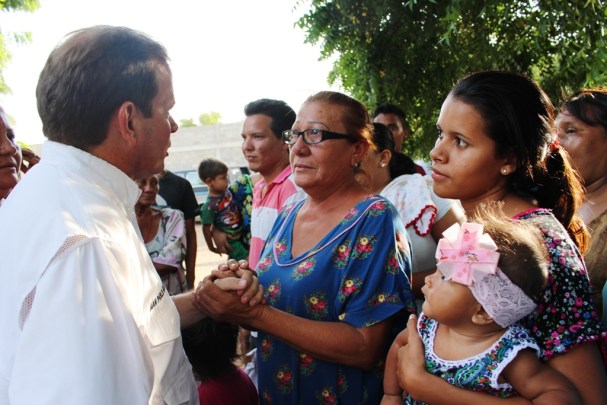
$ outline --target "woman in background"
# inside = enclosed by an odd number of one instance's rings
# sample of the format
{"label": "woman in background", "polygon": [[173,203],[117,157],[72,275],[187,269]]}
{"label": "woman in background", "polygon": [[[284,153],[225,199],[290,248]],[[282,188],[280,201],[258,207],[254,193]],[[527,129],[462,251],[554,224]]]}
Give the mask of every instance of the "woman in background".
{"label": "woman in background", "polygon": [[598,309],[601,313],[603,309],[602,291],[607,279],[607,135],[607,89],[601,89],[597,88],[578,91],[568,98],[561,107],[556,121],[560,144],[568,153],[571,163],[578,173],[584,186],[585,198],[577,212],[586,225],[591,236],[590,247],[584,256],[591,284],[593,296]]}
{"label": "woman in background", "polygon": [[142,193],[135,207],[138,223],[145,245],[154,265],[170,295],[174,295],[187,291],[187,286],[182,265],[186,250],[185,221],[182,211],[169,208],[160,209],[153,207],[159,187],[159,180],[158,175],[147,177],[136,181]]}
{"label": "woman in background", "polygon": [[22,162],[21,150],[16,141],[14,132],[2,107],[0,107],[0,206],[16,185],[20,177],[19,173]]}
{"label": "woman in background", "polygon": [[382,195],[390,201],[396,208],[406,228],[411,245],[413,281],[413,291],[417,298],[423,298],[421,291],[426,276],[432,274],[436,268],[436,261],[435,256],[437,241],[441,239],[443,232],[456,222],[462,222],[464,218],[461,208],[456,201],[438,197],[432,190],[432,177],[418,174],[415,164],[408,156],[398,152],[394,152],[394,142],[390,128],[380,123],[374,123],[373,141],[378,149],[369,151],[361,166],[361,173],[357,178],[370,192]]}

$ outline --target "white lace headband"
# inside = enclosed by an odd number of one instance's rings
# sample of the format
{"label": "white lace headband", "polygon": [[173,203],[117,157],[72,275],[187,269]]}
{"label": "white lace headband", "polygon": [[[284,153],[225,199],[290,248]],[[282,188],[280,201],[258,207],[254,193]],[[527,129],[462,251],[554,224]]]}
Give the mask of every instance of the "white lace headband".
{"label": "white lace headband", "polygon": [[461,225],[455,223],[443,233],[443,238],[439,241],[436,252],[437,266],[446,279],[468,286],[477,300],[498,325],[506,327],[531,313],[536,308],[536,304],[497,267],[499,256],[496,245],[489,235],[483,233],[483,225],[474,223],[465,223]]}

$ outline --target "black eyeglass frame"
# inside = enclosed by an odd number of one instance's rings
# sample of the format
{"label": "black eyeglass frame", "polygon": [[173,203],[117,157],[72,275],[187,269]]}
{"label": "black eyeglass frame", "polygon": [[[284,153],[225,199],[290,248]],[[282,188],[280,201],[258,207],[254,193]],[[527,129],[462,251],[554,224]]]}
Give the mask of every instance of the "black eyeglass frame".
{"label": "black eyeglass frame", "polygon": [[[354,140],[356,139],[353,135],[338,133],[321,129],[311,128],[302,131],[294,130],[286,130],[282,132],[282,138],[284,143],[288,145],[295,145],[298,136],[302,136],[304,143],[310,145],[317,144],[329,139],[345,139]],[[307,142],[305,133],[310,131],[317,131],[321,133],[320,141],[316,142]],[[290,143],[285,137],[290,137]]]}

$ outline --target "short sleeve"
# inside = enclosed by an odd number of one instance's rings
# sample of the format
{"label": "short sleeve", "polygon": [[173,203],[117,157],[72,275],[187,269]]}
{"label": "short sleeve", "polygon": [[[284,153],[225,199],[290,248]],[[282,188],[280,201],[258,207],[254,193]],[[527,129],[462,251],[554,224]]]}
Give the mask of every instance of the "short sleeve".
{"label": "short sleeve", "polygon": [[185,224],[182,212],[178,210],[167,209],[163,209],[163,218],[162,220],[164,228],[164,245],[158,256],[153,258],[153,262],[167,265],[178,268],[180,267],[184,257],[186,245],[185,232]]}
{"label": "short sleeve", "polygon": [[388,201],[381,199],[371,205],[364,215],[355,237],[336,247],[336,258],[343,257],[343,252],[348,252],[347,270],[343,278],[337,298],[336,307],[340,309],[339,319],[357,327],[369,326],[384,320],[404,309],[413,313],[415,308],[414,299],[411,289],[411,263],[408,239],[394,208]]}
{"label": "short sleeve", "polygon": [[202,205],[200,212],[201,222],[204,225],[212,225],[214,222],[215,213],[210,209],[209,204],[209,200]]}

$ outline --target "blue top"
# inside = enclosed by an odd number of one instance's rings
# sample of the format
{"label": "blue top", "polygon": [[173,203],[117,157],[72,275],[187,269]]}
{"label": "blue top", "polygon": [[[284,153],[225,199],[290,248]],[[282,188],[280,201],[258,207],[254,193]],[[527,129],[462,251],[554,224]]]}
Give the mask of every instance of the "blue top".
{"label": "blue top", "polygon": [[[409,244],[404,227],[392,205],[381,196],[372,195],[361,201],[311,250],[293,259],[291,255],[293,224],[303,201],[287,208],[281,212],[268,238],[257,268],[259,278],[265,289],[267,303],[281,310],[303,318],[326,322],[346,322],[357,328],[371,326],[398,313],[392,334],[386,342],[386,353],[395,335],[403,328],[409,312],[416,311],[410,283],[411,267]],[[309,355],[298,351],[269,334],[260,331],[258,341],[259,390],[261,403],[302,404],[323,403],[364,404],[378,404],[382,395],[383,361],[374,370],[369,371],[316,359]]]}

